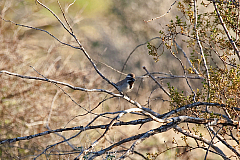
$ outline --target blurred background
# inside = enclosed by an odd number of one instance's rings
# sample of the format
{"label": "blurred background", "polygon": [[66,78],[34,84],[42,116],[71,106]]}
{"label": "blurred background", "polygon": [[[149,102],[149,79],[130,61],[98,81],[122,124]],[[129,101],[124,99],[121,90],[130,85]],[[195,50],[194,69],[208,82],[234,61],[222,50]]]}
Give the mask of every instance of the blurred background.
{"label": "blurred background", "polygon": [[[148,78],[141,78],[145,73],[141,66],[145,66],[151,72],[161,72],[182,75],[183,72],[178,62],[169,54],[162,54],[157,62],[149,55],[146,42],[155,37],[159,36],[158,32],[178,13],[177,7],[173,8],[170,13],[158,20],[146,23],[144,21],[163,15],[168,11],[174,0],[163,1],[159,0],[134,0],[130,1],[122,0],[78,0],[68,8],[72,1],[66,0],[60,2],[68,20],[72,27],[75,34],[104,76],[114,82],[124,78],[129,73],[135,73],[137,77],[135,89],[128,95],[133,99],[161,114],[169,110],[169,105],[164,101],[168,97]],[[61,44],[46,33],[24,27],[20,27],[8,22],[0,20],[0,70],[5,70],[23,75],[42,77],[29,66],[32,66],[47,78],[68,83],[77,87],[105,89],[110,90],[114,88],[108,84],[96,73],[91,64],[81,51]],[[87,113],[77,105],[57,87],[53,84],[39,81],[24,79],[0,74],[0,131],[0,140],[39,133],[46,130],[46,123],[52,129],[85,125],[95,116],[91,115],[82,117],[78,115]],[[1,17],[18,23],[46,30],[63,42],[76,46],[78,45],[52,14],[33,0],[0,0]],[[28,141],[22,141],[7,145],[0,146],[0,155],[4,158],[9,159],[18,157],[28,159],[41,151],[47,146],[55,143],[64,139],[54,134],[50,134],[40,138],[35,138]],[[153,122],[142,126],[141,130],[138,126],[119,127],[112,129],[106,139],[96,150],[107,146],[116,141],[159,126]],[[166,148],[166,144],[171,144],[173,136],[170,136],[173,131],[168,132],[148,139],[138,146],[138,149],[146,153],[153,153],[162,151]],[[90,110],[107,96],[101,93],[87,93],[73,90],[62,87],[80,106]],[[98,113],[121,110],[133,107],[117,97],[101,104],[94,112]],[[70,142],[79,147],[87,147],[104,131],[94,130],[82,134]],[[50,0],[42,2],[57,14],[63,22],[64,19],[56,1]],[[167,82],[177,85],[180,90],[188,90],[181,79],[161,81],[162,85],[167,88]],[[70,146],[64,143],[54,148],[53,150],[71,150]],[[171,158],[175,151],[170,151],[158,158]],[[77,131],[60,133],[66,137],[73,136]],[[132,120],[135,116],[128,115],[120,120]],[[150,42],[157,46],[161,41],[156,38]],[[110,120],[103,118],[97,122],[102,125]],[[153,101],[146,105],[150,94]],[[194,81],[195,86],[201,83],[200,79]],[[125,66],[123,66],[131,52],[132,53]],[[123,75],[114,70],[123,71]],[[179,159],[187,159],[187,157],[179,157]],[[139,46],[133,53],[132,51]]]}

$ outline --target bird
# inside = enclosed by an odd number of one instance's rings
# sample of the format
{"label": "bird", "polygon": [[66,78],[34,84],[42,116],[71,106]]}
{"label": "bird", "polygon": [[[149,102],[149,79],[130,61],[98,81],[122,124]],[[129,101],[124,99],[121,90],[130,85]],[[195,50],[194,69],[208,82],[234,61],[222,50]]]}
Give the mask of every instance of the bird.
{"label": "bird", "polygon": [[119,91],[124,93],[129,92],[133,89],[135,80],[135,74],[133,73],[131,73],[127,75],[126,78],[116,83],[117,87],[118,87]]}

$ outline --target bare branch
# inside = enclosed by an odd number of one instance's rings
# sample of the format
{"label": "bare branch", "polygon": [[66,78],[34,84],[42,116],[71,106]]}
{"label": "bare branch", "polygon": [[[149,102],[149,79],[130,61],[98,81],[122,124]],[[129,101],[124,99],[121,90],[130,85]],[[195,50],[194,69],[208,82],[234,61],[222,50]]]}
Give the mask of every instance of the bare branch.
{"label": "bare branch", "polygon": [[[67,19],[63,10],[59,1],[60,0],[57,0],[59,7],[63,15],[65,21],[70,29],[71,33],[73,33],[73,32],[72,28]],[[73,1],[72,5],[74,3]]]}
{"label": "bare branch", "polygon": [[225,138],[223,138],[214,131],[212,127],[209,127],[209,129],[215,136],[216,134],[216,136],[218,139],[219,140],[227,147],[238,156],[239,159],[240,157],[240,153],[232,146],[226,142],[227,141],[223,139]]}
{"label": "bare branch", "polygon": [[182,129],[181,127],[177,126],[174,127],[174,128],[183,134],[189,137],[191,137],[198,140],[203,142],[209,145],[217,152],[224,158],[226,158],[226,156],[222,150],[217,147],[217,146],[213,144],[208,140],[202,137],[200,137],[192,133],[188,132],[187,131]]}
{"label": "bare branch", "polygon": [[[209,71],[206,60],[205,56],[203,52],[203,49],[201,43],[199,39],[197,25],[197,15],[196,6],[197,0],[194,0],[194,19],[195,17],[194,29],[196,33],[196,37],[197,43],[199,47],[201,55],[203,60],[204,66],[206,70],[206,75],[208,87],[208,90],[210,89],[210,81],[209,77],[210,79]],[[207,99],[209,99],[210,94],[209,91],[208,91],[208,95]],[[208,110],[208,106],[206,106],[206,111]]]}
{"label": "bare branch", "polygon": [[175,3],[179,0],[177,0],[173,2],[170,7],[168,11],[164,14],[158,17],[156,17],[146,21],[145,19],[144,22],[149,22],[153,21],[157,19],[159,19],[163,17],[167,14],[170,13],[171,10],[173,5],[175,5]]}
{"label": "bare branch", "polygon": [[127,142],[128,142],[139,139],[140,138],[144,136],[144,140],[145,139],[156,134],[160,133],[165,132],[170,129],[174,127],[176,124],[176,123],[173,122],[169,123],[158,128],[150,130],[150,131],[140,134],[124,139],[108,147],[97,152],[93,152],[94,155],[88,159],[91,160],[98,156],[99,156],[116,147]]}
{"label": "bare branch", "polygon": [[[121,112],[121,116],[123,115],[125,111],[118,111],[116,112],[106,112],[98,115],[85,127],[81,126],[69,128],[58,129],[54,130],[50,130],[40,133],[33,135],[26,136],[22,137],[12,138],[14,139],[8,139],[1,141],[0,140],[0,144],[9,143],[11,143],[22,140],[28,140],[37,137],[53,133],[60,132],[75,130],[85,131],[88,130],[100,128],[101,129],[105,129],[109,128],[109,124],[103,125],[89,126],[100,117],[107,114],[120,114]],[[207,124],[210,126],[214,126],[220,124],[226,126],[233,126],[237,128],[239,124],[239,122],[237,121],[232,121],[221,119],[211,119],[198,118],[186,116],[178,116],[180,117],[175,117],[168,119],[162,120],[162,123],[167,123],[176,122],[181,123],[183,122],[188,123],[203,124]],[[154,120],[150,118],[145,118],[147,119],[139,119],[127,122],[117,122],[112,124],[112,126],[132,125],[136,125],[143,124]],[[133,108],[132,111],[136,112],[137,111],[141,112],[142,110],[137,108]]]}
{"label": "bare branch", "polygon": [[158,86],[170,97],[170,93],[166,91],[158,81],[149,73],[145,66],[143,66],[143,68],[147,73],[149,76],[150,77],[151,77]]}
{"label": "bare branch", "polygon": [[190,66],[199,77],[199,72],[197,71],[195,67],[194,68],[190,60],[187,56],[187,55],[184,51],[173,38],[173,42],[176,44],[177,48],[181,50],[184,55],[184,56],[187,60]]}
{"label": "bare branch", "polygon": [[222,18],[219,12],[215,1],[212,1],[216,12],[222,26],[230,42],[234,49],[234,50],[236,53],[240,61],[240,54],[238,49],[235,43],[232,39],[228,31]]}
{"label": "bare branch", "polygon": [[133,153],[134,153],[134,148],[135,148],[137,144],[141,143],[146,137],[147,139],[148,134],[152,131],[149,131],[147,132],[141,137],[132,144],[131,147],[118,159],[123,159],[127,156]]}
{"label": "bare branch", "polygon": [[163,119],[168,117],[172,115],[173,114],[177,113],[184,110],[188,108],[191,108],[202,105],[214,106],[218,106],[222,107],[226,106],[223,104],[215,103],[201,102],[194,102],[196,103],[189,104],[178,108],[174,110],[172,110],[162,115],[161,118],[163,118]]}
{"label": "bare branch", "polygon": [[89,146],[91,147],[88,147],[88,149],[82,151],[75,159],[79,157],[83,153],[89,152],[89,150],[99,143],[99,142],[105,135],[110,129],[113,125],[115,121],[122,117],[124,115],[131,112],[135,112],[137,111],[141,112],[142,110],[138,108],[134,108],[130,109],[123,111],[114,118],[112,120],[108,125],[104,133],[96,140]]}
{"label": "bare branch", "polygon": [[188,80],[186,72],[183,64],[180,58],[177,57],[172,50],[171,48],[170,50],[171,54],[178,60],[181,65],[182,69],[184,73],[184,75],[186,82],[190,89],[193,95],[193,101],[196,102],[195,98],[196,96],[196,94],[192,88]]}
{"label": "bare branch", "polygon": [[[58,21],[62,26],[69,34],[73,36],[73,32],[70,32],[69,28],[68,30],[67,28],[57,15],[49,8],[38,0],[36,0],[36,2],[49,11]],[[58,4],[60,4],[59,2]],[[60,8],[61,10],[61,7]]]}
{"label": "bare branch", "polygon": [[123,65],[121,72],[123,72],[125,68],[127,63],[131,56],[135,51],[135,50],[141,46],[145,45],[149,42],[156,39],[162,39],[159,37],[155,37],[149,40],[144,43],[140,44],[133,49],[128,56]]}
{"label": "bare branch", "polygon": [[211,145],[212,144],[214,139],[218,133],[223,127],[223,125],[214,135],[211,139],[211,141],[206,152],[204,160],[206,160],[208,153],[209,150]]}
{"label": "bare branch", "polygon": [[73,46],[67,43],[60,41],[59,39],[49,32],[43,29],[38,28],[29,26],[28,25],[24,25],[16,23],[10,20],[6,20],[0,16],[0,18],[6,22],[9,22],[18,26],[19,26],[32,29],[38,30],[46,33],[55,39],[60,43],[64,45],[69,46],[75,49],[80,49],[80,47]]}

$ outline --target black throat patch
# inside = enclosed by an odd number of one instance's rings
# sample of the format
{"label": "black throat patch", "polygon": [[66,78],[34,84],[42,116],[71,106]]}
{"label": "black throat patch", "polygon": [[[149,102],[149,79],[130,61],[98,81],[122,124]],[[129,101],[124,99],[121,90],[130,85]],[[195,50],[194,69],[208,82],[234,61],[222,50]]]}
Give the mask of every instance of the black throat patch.
{"label": "black throat patch", "polygon": [[130,84],[130,89],[132,89],[134,81],[130,80],[129,82],[128,80],[129,86]]}

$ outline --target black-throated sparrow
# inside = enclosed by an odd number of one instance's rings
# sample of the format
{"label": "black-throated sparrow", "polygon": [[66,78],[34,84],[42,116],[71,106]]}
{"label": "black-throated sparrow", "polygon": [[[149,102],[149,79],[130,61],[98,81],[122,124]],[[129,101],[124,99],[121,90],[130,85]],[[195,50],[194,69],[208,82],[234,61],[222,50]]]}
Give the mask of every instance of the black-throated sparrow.
{"label": "black-throated sparrow", "polygon": [[116,84],[121,92],[125,93],[131,91],[133,89],[135,80],[135,74],[131,73],[127,75],[126,78],[116,83]]}

